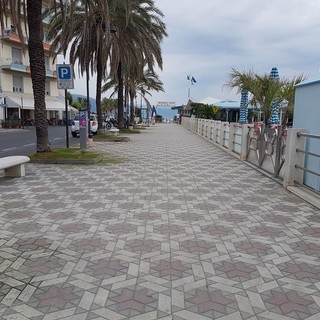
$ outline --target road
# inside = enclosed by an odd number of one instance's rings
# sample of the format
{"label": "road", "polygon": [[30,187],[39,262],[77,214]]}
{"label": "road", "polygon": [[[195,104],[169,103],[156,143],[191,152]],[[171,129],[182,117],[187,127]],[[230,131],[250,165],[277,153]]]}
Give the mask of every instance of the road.
{"label": "road", "polygon": [[[35,127],[30,127],[23,129],[12,129],[12,132],[9,128],[4,133],[0,134],[0,157],[15,155],[25,155],[36,152],[36,132]],[[66,128],[63,126],[49,126],[48,131],[50,144],[52,148],[66,147]],[[69,130],[69,147],[79,145],[79,138],[73,138],[70,134],[70,127]]]}

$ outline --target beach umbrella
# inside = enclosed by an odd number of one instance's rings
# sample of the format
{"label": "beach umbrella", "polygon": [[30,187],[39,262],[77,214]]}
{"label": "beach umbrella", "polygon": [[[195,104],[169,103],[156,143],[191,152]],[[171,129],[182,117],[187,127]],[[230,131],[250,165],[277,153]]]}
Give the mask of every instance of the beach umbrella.
{"label": "beach umbrella", "polygon": [[242,90],[241,93],[240,110],[239,121],[242,125],[243,124],[248,122],[248,91],[246,90]]}
{"label": "beach umbrella", "polygon": [[[272,125],[276,125],[280,124],[279,113],[280,103],[278,102],[272,102],[271,106],[272,110],[271,115],[269,122]],[[276,80],[274,81],[279,81],[280,79],[278,71],[279,70],[275,67],[273,67],[270,73],[270,78]]]}

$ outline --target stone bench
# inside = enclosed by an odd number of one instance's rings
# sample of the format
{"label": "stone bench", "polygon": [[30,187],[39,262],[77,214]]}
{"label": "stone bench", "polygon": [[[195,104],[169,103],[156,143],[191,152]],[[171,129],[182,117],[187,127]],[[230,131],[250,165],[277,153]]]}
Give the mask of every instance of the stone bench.
{"label": "stone bench", "polygon": [[115,128],[111,128],[110,130],[109,128],[109,133],[115,136],[118,136],[119,132],[119,129]]}
{"label": "stone bench", "polygon": [[6,156],[8,157],[4,157],[0,158],[0,169],[3,169],[5,173],[5,176],[14,177],[20,177],[25,176],[25,168],[24,164],[30,161],[30,158],[26,156]]}

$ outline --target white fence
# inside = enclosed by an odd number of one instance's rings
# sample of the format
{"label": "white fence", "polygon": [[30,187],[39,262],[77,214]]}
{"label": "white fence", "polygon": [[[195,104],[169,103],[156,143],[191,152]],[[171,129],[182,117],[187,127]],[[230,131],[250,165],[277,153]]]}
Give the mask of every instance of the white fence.
{"label": "white fence", "polygon": [[[281,128],[266,128],[262,125],[247,124],[231,123],[205,119],[200,119],[192,117],[182,117],[182,125],[211,142],[216,146],[222,149],[241,160],[246,161],[256,166],[262,170],[272,175],[276,178],[281,179],[284,187],[289,189],[293,186],[309,186],[305,184],[305,171],[310,174],[310,170],[305,165],[305,155],[311,152],[301,152],[301,150],[306,150],[306,143],[308,136],[303,133],[307,132],[303,129],[290,128],[286,131]],[[318,189],[314,188],[314,194],[318,196]]]}

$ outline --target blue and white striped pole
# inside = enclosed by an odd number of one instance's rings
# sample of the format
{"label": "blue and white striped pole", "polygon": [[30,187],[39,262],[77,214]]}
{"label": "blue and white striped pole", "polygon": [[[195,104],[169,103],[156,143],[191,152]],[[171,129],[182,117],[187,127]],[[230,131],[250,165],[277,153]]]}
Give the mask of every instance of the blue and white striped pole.
{"label": "blue and white striped pole", "polygon": [[241,93],[240,109],[239,122],[241,124],[243,124],[248,122],[248,91],[246,90],[242,90]]}
{"label": "blue and white striped pole", "polygon": [[[272,125],[278,125],[280,124],[279,113],[280,104],[277,102],[272,102],[271,107],[271,116],[269,120],[269,124]],[[270,73],[270,78],[276,80],[274,81],[279,81],[280,79],[278,71],[279,70],[275,67],[273,67]]]}

